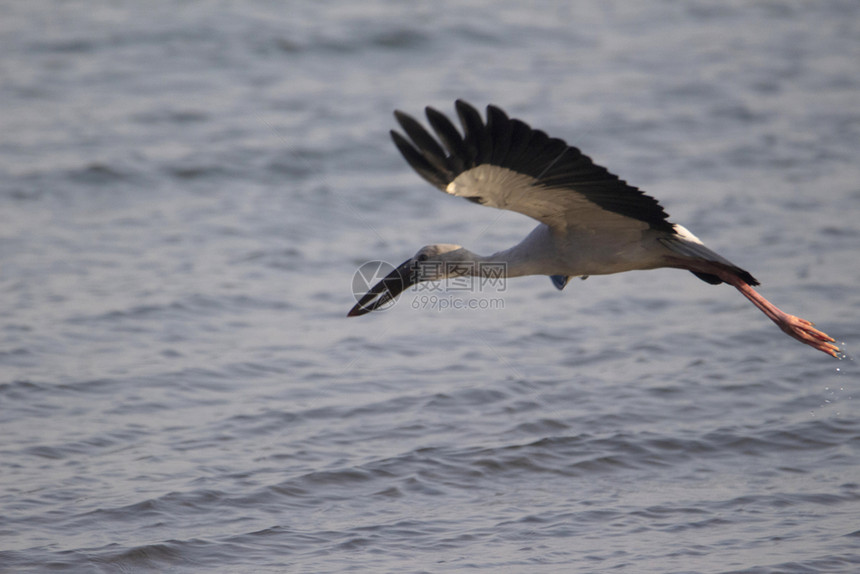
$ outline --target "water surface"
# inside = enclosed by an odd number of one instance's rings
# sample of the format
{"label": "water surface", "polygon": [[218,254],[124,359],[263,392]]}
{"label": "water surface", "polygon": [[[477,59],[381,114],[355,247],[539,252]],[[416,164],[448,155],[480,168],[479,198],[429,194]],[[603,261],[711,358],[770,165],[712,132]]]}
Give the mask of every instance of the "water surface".
{"label": "water surface", "polygon": [[432,2],[247,2],[239,6],[168,0],[125,6],[109,2],[27,2],[0,8],[0,426],[0,572],[654,572],[715,573],[854,572],[860,563],[857,363],[834,360],[792,341],[730,288],[708,286],[687,273],[663,269],[575,281],[559,294],[545,277],[511,280],[503,293],[436,292],[445,301],[499,298],[503,308],[440,310],[408,292],[391,310],[348,321],[354,271],[366,260],[400,263],[427,242],[456,242],[486,254],[520,241],[534,223],[439,194],[409,170],[388,139],[395,107],[416,115],[428,104],[450,113],[455,98],[497,106],[576,145],[627,180],[659,198],[673,218],[763,281],[762,292],[786,310],[811,319],[853,350],[858,339],[860,204],[860,7],[856,3],[622,2]]}

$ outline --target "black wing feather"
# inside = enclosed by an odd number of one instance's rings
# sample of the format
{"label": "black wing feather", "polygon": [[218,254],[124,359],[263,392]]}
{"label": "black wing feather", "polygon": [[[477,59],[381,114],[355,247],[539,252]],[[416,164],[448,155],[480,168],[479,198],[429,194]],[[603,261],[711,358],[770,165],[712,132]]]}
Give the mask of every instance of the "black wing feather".
{"label": "black wing feather", "polygon": [[521,121],[516,119],[510,120],[511,130],[511,140],[506,160],[504,164],[497,165],[503,165],[515,171],[522,172],[524,163],[523,158],[528,152],[530,143],[535,133],[528,125]]}
{"label": "black wing feather", "polygon": [[430,107],[427,107],[425,112],[429,122],[442,143],[448,151],[454,173],[452,179],[464,171],[474,166],[470,159],[472,154],[468,150],[466,145],[461,135],[450,121],[445,115]]}
{"label": "black wing feather", "polygon": [[402,136],[394,130],[391,130],[391,136],[396,146],[408,163],[419,175],[432,184],[437,187],[444,190],[448,184],[449,178],[449,173],[440,170],[432,163],[420,152]]}
{"label": "black wing feather", "polygon": [[510,150],[512,131],[512,123],[507,117],[501,109],[491,105],[487,107],[487,132],[491,143],[492,151],[488,162],[494,165],[501,165],[505,162]]}
{"label": "black wing feather", "polygon": [[[451,172],[450,163],[443,149],[439,144],[426,130],[420,123],[410,116],[399,111],[395,111],[395,116],[398,122],[411,140],[415,143],[417,150],[421,152],[425,159],[437,169],[441,173]],[[397,148],[401,149],[399,143]]]}
{"label": "black wing feather", "polygon": [[473,165],[481,165],[490,162],[492,155],[492,149],[493,143],[490,138],[490,134],[476,109],[461,100],[459,100],[454,104],[464,131],[464,140],[471,154],[470,159]]}
{"label": "black wing feather", "polygon": [[419,175],[438,188],[445,190],[448,184],[463,172],[483,164],[491,164],[536,178],[535,186],[568,188],[604,209],[648,223],[651,227],[674,233],[674,229],[667,219],[667,215],[657,200],[625,182],[601,166],[597,165],[578,149],[529,126],[520,120],[510,118],[500,109],[494,106],[487,106],[487,120],[485,124],[476,108],[458,99],[454,106],[463,128],[463,136],[445,115],[431,107],[425,108],[427,118],[438,139],[439,143],[412,117],[402,112],[395,112],[396,118],[412,143],[393,131],[392,136],[396,145],[407,161]]}

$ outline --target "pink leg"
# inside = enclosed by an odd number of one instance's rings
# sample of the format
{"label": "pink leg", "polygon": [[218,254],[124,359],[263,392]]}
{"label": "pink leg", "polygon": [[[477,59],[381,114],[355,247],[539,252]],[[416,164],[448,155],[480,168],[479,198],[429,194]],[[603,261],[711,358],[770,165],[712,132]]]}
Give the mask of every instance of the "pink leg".
{"label": "pink leg", "polygon": [[675,258],[670,260],[670,266],[715,275],[725,282],[733,286],[769,318],[785,333],[799,341],[836,358],[840,358],[841,351],[832,338],[825,333],[814,328],[814,323],[786,313],[768,301],[751,286],[725,267],[702,259],[695,260]]}
{"label": "pink leg", "polygon": [[839,359],[840,348],[834,344],[834,339],[825,333],[814,328],[813,323],[804,319],[785,313],[767,300],[747,283],[730,273],[723,272],[719,274],[721,279],[735,287],[739,291],[769,318],[780,327],[782,331],[799,341]]}

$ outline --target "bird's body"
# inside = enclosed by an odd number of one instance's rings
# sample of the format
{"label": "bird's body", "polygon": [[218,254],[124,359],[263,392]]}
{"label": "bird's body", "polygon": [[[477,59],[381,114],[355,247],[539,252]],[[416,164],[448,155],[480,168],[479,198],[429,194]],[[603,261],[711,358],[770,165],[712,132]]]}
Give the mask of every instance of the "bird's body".
{"label": "bird's body", "polygon": [[670,252],[658,242],[659,233],[648,230],[614,236],[612,241],[601,242],[591,234],[576,230],[562,234],[555,233],[546,224],[538,224],[523,241],[508,249],[483,257],[463,249],[463,262],[473,260],[478,263],[504,263],[507,278],[534,275],[577,277],[618,273],[626,271],[657,268],[665,266],[659,257],[662,251]]}
{"label": "bird's body", "polygon": [[671,223],[659,202],[595,164],[578,150],[488,105],[486,123],[474,108],[459,100],[455,105],[463,128],[463,136],[443,114],[429,107],[425,111],[438,141],[413,118],[399,111],[394,114],[409,139],[392,130],[392,139],[406,160],[424,179],[445,192],[487,206],[516,211],[536,219],[540,223],[520,244],[488,256],[481,256],[453,244],[427,245],[371,289],[350,311],[349,316],[361,315],[380,307],[412,284],[459,275],[498,274],[500,265],[505,277],[548,275],[561,290],[570,278],[667,267],[688,270],[710,284],[729,283],[793,338],[836,357],[840,351],[829,336],[812,327],[812,323],[781,311],[752,288],[759,283],[751,274],[711,250],[683,226]]}

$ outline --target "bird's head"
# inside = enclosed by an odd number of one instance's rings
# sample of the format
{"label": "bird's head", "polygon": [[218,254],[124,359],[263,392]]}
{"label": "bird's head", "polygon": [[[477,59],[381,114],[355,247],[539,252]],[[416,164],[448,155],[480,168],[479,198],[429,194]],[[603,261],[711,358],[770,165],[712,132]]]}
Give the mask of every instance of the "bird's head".
{"label": "bird's head", "polygon": [[411,286],[422,282],[440,280],[451,276],[464,275],[464,267],[457,264],[467,262],[473,255],[461,246],[453,244],[435,244],[422,247],[415,255],[401,264],[369,290],[348,313],[349,317],[362,315],[378,309],[396,297]]}

